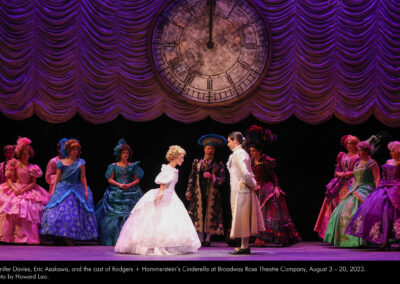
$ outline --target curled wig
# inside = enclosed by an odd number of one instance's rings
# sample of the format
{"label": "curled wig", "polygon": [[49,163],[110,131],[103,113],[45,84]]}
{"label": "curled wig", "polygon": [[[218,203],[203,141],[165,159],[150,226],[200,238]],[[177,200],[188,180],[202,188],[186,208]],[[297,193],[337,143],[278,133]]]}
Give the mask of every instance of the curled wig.
{"label": "curled wig", "polygon": [[182,154],[186,155],[186,151],[181,147],[177,145],[173,145],[169,147],[169,149],[166,154],[166,159],[170,162],[175,158],[181,155]]}
{"label": "curled wig", "polygon": [[81,153],[81,146],[78,140],[74,139],[69,139],[69,140],[65,142],[65,148],[67,155],[69,154],[72,149],[72,148],[77,147],[78,149],[78,155],[82,154]]}
{"label": "curled wig", "polygon": [[32,141],[28,138],[24,137],[19,137],[17,141],[17,144],[15,148],[15,154],[17,158],[20,158],[22,151],[28,151],[30,157],[34,157],[34,151],[31,145],[30,145]]}
{"label": "curled wig", "polygon": [[117,153],[116,160],[114,161],[119,162],[121,159],[121,155],[123,151],[128,150],[129,152],[129,156],[128,161],[131,161],[132,157],[132,151],[131,147],[127,144],[121,144],[119,148]]}
{"label": "curled wig", "polygon": [[393,141],[388,144],[388,149],[391,151],[400,152],[400,141]]}

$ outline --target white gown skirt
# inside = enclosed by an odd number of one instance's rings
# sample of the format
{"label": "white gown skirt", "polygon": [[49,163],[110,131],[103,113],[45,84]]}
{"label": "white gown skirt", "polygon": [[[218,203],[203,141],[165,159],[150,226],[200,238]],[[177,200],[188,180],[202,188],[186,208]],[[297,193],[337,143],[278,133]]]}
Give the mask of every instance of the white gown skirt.
{"label": "white gown skirt", "polygon": [[164,191],[163,199],[156,204],[155,199],[159,192],[158,188],[149,191],[139,200],[131,212],[122,229],[114,249],[118,253],[123,253],[145,255],[171,255],[191,253],[196,253],[201,244],[198,235],[183,203],[173,190]]}

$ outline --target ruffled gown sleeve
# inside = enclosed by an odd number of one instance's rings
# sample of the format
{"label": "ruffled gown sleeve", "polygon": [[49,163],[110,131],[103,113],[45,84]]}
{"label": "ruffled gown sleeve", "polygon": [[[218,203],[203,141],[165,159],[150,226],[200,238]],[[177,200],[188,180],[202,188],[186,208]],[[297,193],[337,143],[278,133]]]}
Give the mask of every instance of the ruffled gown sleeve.
{"label": "ruffled gown sleeve", "polygon": [[35,165],[29,165],[28,167],[28,171],[31,176],[34,177],[38,178],[42,176],[43,174],[43,173],[39,166]]}
{"label": "ruffled gown sleeve", "polygon": [[140,165],[140,161],[136,161],[138,162],[134,162],[132,165],[134,172],[134,173],[140,181],[142,179],[144,175],[144,171],[143,170],[139,165]]}
{"label": "ruffled gown sleeve", "polygon": [[161,171],[157,176],[155,180],[155,183],[158,184],[167,184],[171,183],[174,177],[174,175],[171,167],[167,165],[162,165]]}
{"label": "ruffled gown sleeve", "polygon": [[105,178],[108,180],[113,172],[114,172],[115,168],[115,163],[111,164],[107,167],[106,173],[105,171]]}
{"label": "ruffled gown sleeve", "polygon": [[48,163],[46,168],[45,179],[48,184],[51,185],[54,183],[56,177],[57,167],[57,162],[59,159],[58,160],[56,156],[55,158],[52,158]]}

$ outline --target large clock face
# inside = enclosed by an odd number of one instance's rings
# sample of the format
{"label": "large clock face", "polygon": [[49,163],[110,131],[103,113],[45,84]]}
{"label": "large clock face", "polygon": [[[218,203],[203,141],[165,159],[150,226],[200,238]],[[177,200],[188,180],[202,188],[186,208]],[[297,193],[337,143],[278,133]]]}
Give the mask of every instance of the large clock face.
{"label": "large clock face", "polygon": [[153,23],[150,47],[152,63],[157,75],[172,93],[196,104],[207,105],[211,106],[228,104],[242,98],[251,93],[260,81],[265,77],[270,57],[270,39],[267,27],[256,8],[246,0],[173,0],[166,5]]}

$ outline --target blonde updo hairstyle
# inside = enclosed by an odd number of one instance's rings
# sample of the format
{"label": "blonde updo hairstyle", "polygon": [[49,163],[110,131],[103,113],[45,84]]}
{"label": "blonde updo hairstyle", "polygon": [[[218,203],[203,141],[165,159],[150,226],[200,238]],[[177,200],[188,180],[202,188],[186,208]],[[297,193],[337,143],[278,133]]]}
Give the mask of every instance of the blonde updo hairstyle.
{"label": "blonde updo hairstyle", "polygon": [[167,161],[171,162],[173,159],[179,157],[181,154],[186,155],[186,151],[181,147],[177,145],[172,145],[171,147],[170,145],[168,152],[167,151],[166,157]]}
{"label": "blonde updo hairstyle", "polygon": [[393,141],[388,144],[388,149],[391,151],[400,152],[400,141]]}
{"label": "blonde updo hairstyle", "polygon": [[81,146],[78,140],[74,139],[71,139],[65,142],[65,147],[67,155],[68,156],[71,150],[75,147],[79,148],[78,149],[78,156],[82,153],[81,150]]}

